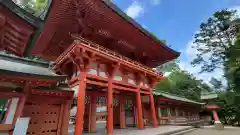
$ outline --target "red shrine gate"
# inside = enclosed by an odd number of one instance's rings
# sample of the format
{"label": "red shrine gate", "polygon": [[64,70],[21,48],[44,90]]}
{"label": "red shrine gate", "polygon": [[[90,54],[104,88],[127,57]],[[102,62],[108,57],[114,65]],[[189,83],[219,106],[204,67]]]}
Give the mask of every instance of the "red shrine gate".
{"label": "red shrine gate", "polygon": [[[6,50],[18,56],[24,56],[28,57],[33,55],[40,56],[45,60],[57,62],[53,68],[58,75],[62,75],[67,78],[66,82],[70,88],[77,88],[77,113],[75,135],[81,135],[84,129],[93,132],[95,131],[96,118],[96,108],[97,96],[105,96],[107,109],[107,133],[112,135],[114,127],[124,128],[128,125],[137,125],[139,129],[143,129],[146,119],[152,121],[152,126],[157,127],[157,123],[154,100],[152,93],[152,89],[157,82],[163,79],[163,75],[152,70],[152,68],[178,57],[179,53],[169,48],[140,26],[116,7],[115,5],[108,1],[102,0],[52,0],[49,4],[49,9],[48,16],[43,20],[24,10],[23,5],[19,5],[9,0],[2,0],[0,8],[0,29],[1,39],[0,49]],[[32,117],[34,121],[30,124],[28,134],[33,134],[37,133],[46,134],[66,134],[66,121],[62,119],[66,115],[67,119],[68,113],[62,114],[62,109],[67,110],[69,108],[61,103],[66,99],[60,95],[54,95],[54,90],[49,93],[45,93],[44,100],[49,101],[49,105],[39,100],[33,101],[30,95],[29,100],[25,97],[27,102],[24,115]],[[34,86],[42,86],[40,78],[46,73],[42,72],[33,80],[38,82]],[[148,97],[148,104],[142,104],[142,97]],[[55,77],[53,83],[47,86],[56,86],[57,82]],[[85,39],[96,42],[97,44],[83,40]],[[21,117],[20,113],[16,114],[15,118]],[[39,114],[43,115],[43,119],[39,119]],[[64,123],[65,126],[61,127],[59,123]],[[38,110],[39,107],[48,110]],[[57,101],[50,101],[54,97]],[[116,97],[116,104],[112,103]],[[124,107],[126,99],[128,104]],[[90,98],[85,100],[85,95]],[[60,113],[54,113],[60,109]],[[64,99],[58,100],[59,96]],[[37,96],[43,93],[36,93]],[[41,125],[45,128],[40,129]],[[14,73],[20,77],[21,75]],[[23,106],[24,102],[20,105]],[[46,124],[48,127],[43,126]]]}
{"label": "red shrine gate", "polygon": [[[162,75],[154,72],[150,69],[143,68],[144,66],[139,64],[113,52],[97,45],[88,41],[82,40],[84,39],[79,39],[67,50],[56,60],[56,64],[53,69],[59,74],[68,74],[68,76],[73,76],[69,80],[69,87],[77,87],[78,92],[77,99],[77,116],[76,121],[75,134],[78,135],[82,134],[82,131],[86,126],[91,127],[87,129],[95,128],[88,123],[90,122],[86,123],[86,113],[92,115],[95,121],[95,114],[88,113],[93,109],[87,105],[84,106],[85,95],[89,93],[93,93],[90,98],[90,102],[95,108],[97,103],[91,103],[93,101],[95,102],[95,95],[103,95],[107,97],[107,130],[109,134],[113,134],[114,123],[118,126],[118,119],[120,122],[119,124],[121,128],[125,128],[126,122],[124,113],[125,109],[123,109],[124,103],[123,95],[130,94],[133,98],[135,108],[136,106],[135,116],[137,113],[137,124],[140,129],[144,128],[144,123],[143,118],[141,97],[144,95],[149,97],[151,116],[152,123],[154,127],[158,126],[155,111],[154,101],[152,93],[152,88],[158,80],[162,79]],[[113,100],[114,96],[119,98],[119,103],[122,107],[118,108],[117,105],[114,109]],[[120,120],[117,118],[114,119],[114,111],[119,112],[120,110]],[[84,107],[86,111],[84,114]],[[84,124],[81,123],[85,120]],[[91,102],[91,97],[93,99]],[[91,121],[92,124],[92,120],[88,120]]]}

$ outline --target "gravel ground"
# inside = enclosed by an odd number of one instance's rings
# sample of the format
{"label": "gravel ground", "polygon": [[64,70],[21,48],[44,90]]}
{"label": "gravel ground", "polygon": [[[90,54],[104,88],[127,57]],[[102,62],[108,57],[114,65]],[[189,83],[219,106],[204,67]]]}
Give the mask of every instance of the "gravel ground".
{"label": "gravel ground", "polygon": [[184,134],[185,135],[240,135],[240,128],[226,128],[223,130],[218,130],[211,128],[204,128],[202,129],[198,129],[188,133]]}

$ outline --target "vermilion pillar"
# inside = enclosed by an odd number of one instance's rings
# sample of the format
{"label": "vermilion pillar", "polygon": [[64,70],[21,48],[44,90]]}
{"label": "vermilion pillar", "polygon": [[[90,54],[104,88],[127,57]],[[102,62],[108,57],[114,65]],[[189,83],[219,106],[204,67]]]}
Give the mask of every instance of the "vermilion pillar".
{"label": "vermilion pillar", "polygon": [[107,133],[109,134],[113,134],[113,89],[112,78],[110,78],[108,82],[108,86],[107,97],[107,114],[108,112],[107,119]]}
{"label": "vermilion pillar", "polygon": [[117,65],[112,65],[108,66],[108,80],[109,78],[108,82],[107,97],[107,114],[108,112],[107,121],[107,134],[113,134],[113,77],[114,77],[116,72],[119,67],[119,63],[115,64]]}
{"label": "vermilion pillar", "polygon": [[96,132],[96,97],[97,97],[94,93],[92,96],[91,94],[90,104],[91,102],[90,108],[91,106],[91,110],[90,123],[90,132],[93,132],[91,133]]}
{"label": "vermilion pillar", "polygon": [[185,111],[186,110],[182,110],[183,116],[186,116]]}
{"label": "vermilion pillar", "polygon": [[176,116],[180,116],[178,114],[178,109],[176,107],[175,110]]}
{"label": "vermilion pillar", "polygon": [[120,97],[120,128],[122,129],[126,128],[125,114],[125,100],[122,94]]}
{"label": "vermilion pillar", "polygon": [[86,81],[87,71],[85,70],[80,73],[79,82],[79,86],[77,98],[77,111],[76,120],[75,131],[75,135],[82,135],[83,129],[84,115],[85,101],[84,103],[85,98],[86,88]]}
{"label": "vermilion pillar", "polygon": [[162,124],[162,120],[161,119],[162,115],[161,112],[161,108],[159,104],[158,106],[158,118],[159,124]]}
{"label": "vermilion pillar", "polygon": [[213,112],[213,115],[214,121],[219,121],[219,118],[216,110],[211,111]]}
{"label": "vermilion pillar", "polygon": [[152,117],[153,125],[154,128],[158,127],[158,124],[156,116],[156,112],[154,103],[154,99],[152,94],[149,95],[150,100],[151,110]]}
{"label": "vermilion pillar", "polygon": [[138,128],[140,129],[143,129],[144,128],[143,119],[142,109],[141,98],[140,89],[138,89],[136,94],[136,98],[137,110],[138,116],[137,114],[138,118],[138,122],[137,120],[138,124]]}

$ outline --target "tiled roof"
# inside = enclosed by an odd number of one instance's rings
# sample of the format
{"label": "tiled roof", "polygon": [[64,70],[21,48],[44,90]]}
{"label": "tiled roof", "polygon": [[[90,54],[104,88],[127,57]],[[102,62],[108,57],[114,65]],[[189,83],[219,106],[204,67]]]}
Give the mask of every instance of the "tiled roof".
{"label": "tiled roof", "polygon": [[175,100],[180,101],[181,101],[194,104],[204,105],[205,103],[198,102],[185,98],[181,97],[171,94],[163,92],[161,92],[153,91],[153,95],[159,96],[163,96],[163,97]]}
{"label": "tiled roof", "polygon": [[167,49],[173,52],[174,53],[175,53],[179,56],[180,54],[181,53],[174,50],[167,46],[161,41],[151,33],[145,29],[133,19],[130,17],[125,13],[117,6],[110,0],[103,0],[103,2],[115,12],[119,15],[124,19],[130,23],[137,28],[146,35],[153,39],[155,41],[159,43],[161,43],[161,45]]}
{"label": "tiled roof", "polygon": [[53,72],[54,71],[47,67],[46,67],[45,63],[41,62],[38,62],[30,59],[24,58],[19,58],[15,56],[11,56],[6,54],[0,53],[0,74],[3,75],[12,76],[21,75],[30,77],[40,77],[59,80],[65,79],[66,76],[62,75],[58,75]]}

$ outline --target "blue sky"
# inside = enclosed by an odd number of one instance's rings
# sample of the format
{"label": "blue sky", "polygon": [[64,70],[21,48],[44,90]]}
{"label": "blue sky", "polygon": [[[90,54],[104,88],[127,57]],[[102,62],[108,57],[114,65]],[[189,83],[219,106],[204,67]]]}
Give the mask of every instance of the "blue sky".
{"label": "blue sky", "polygon": [[198,74],[200,67],[196,67],[194,68],[189,64],[194,55],[196,55],[196,51],[190,47],[194,45],[192,42],[193,40],[194,33],[199,30],[199,25],[204,21],[208,19],[213,13],[217,11],[225,8],[229,8],[240,9],[240,0],[113,0],[113,2],[134,19],[146,29],[151,32],[155,33],[155,35],[162,39],[166,40],[168,45],[171,45],[172,48],[180,52],[181,52],[180,61],[180,67],[188,71],[196,76],[200,79],[202,79],[206,82],[210,80],[213,76],[217,78],[222,79],[222,70],[217,70],[216,72],[204,74]]}

